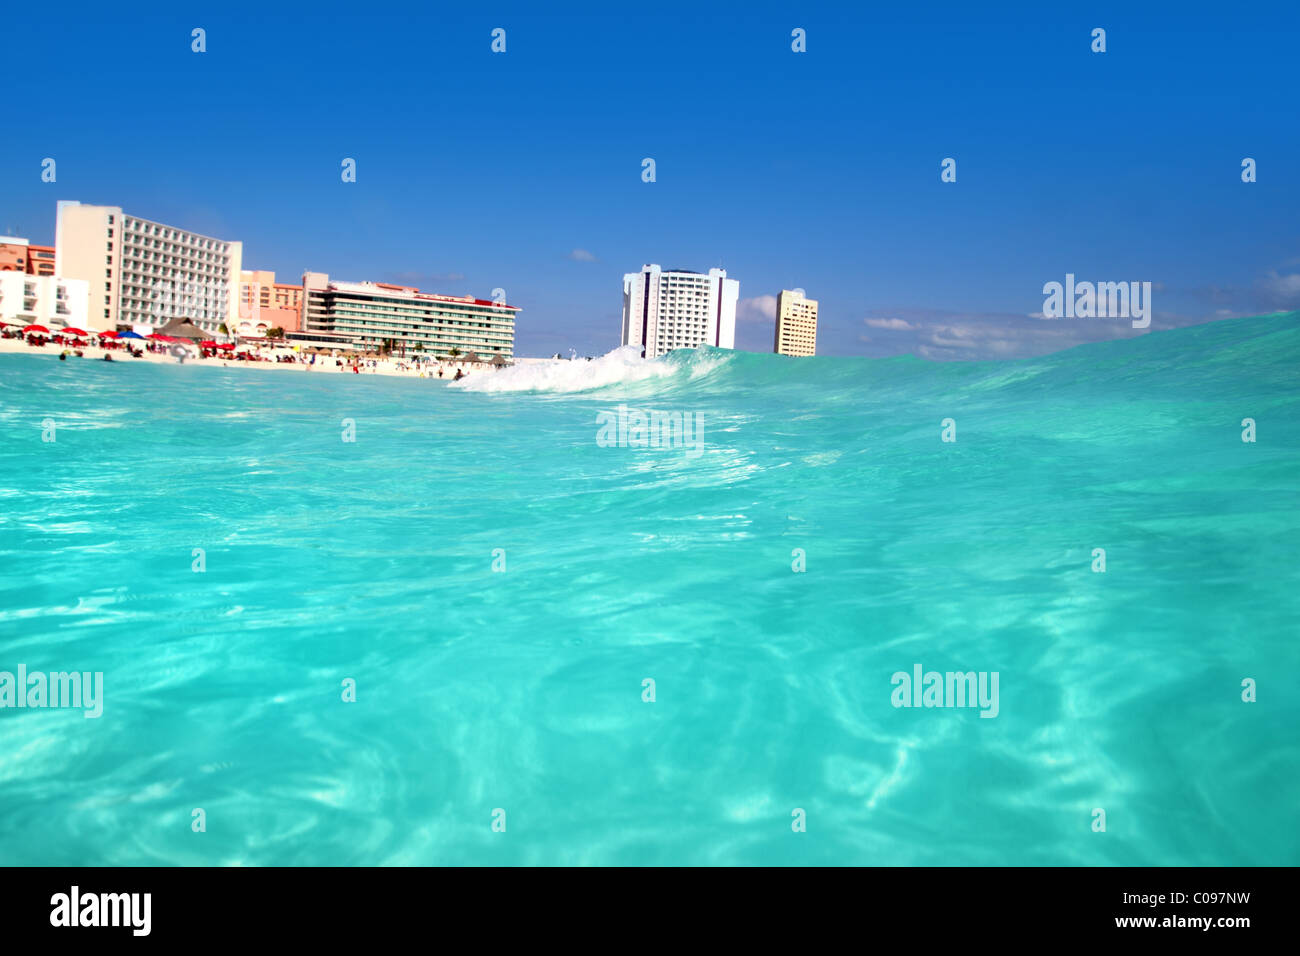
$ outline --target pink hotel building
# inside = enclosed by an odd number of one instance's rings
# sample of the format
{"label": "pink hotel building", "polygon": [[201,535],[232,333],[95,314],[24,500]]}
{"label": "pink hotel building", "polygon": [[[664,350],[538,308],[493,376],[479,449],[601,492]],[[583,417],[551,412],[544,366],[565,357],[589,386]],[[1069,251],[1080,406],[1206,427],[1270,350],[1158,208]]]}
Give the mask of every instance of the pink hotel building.
{"label": "pink hotel building", "polygon": [[276,283],[274,271],[256,270],[241,270],[237,325],[235,330],[238,335],[246,337],[261,337],[270,329],[278,327],[286,333],[300,331],[303,293],[302,285]]}

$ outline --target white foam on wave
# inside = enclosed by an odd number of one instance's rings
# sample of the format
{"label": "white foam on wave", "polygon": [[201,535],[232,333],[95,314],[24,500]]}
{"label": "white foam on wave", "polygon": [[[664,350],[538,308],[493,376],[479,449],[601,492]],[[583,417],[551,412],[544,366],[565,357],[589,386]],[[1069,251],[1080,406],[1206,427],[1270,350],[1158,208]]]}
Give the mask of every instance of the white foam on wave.
{"label": "white foam on wave", "polygon": [[[460,381],[451,383],[451,387],[476,392],[508,392],[533,391],[557,393],[580,392],[681,375],[685,366],[680,362],[641,358],[639,346],[623,346],[590,361],[557,359],[538,362],[519,363],[501,370],[472,372]],[[711,357],[692,361],[689,366],[692,379],[711,370],[722,360]]]}

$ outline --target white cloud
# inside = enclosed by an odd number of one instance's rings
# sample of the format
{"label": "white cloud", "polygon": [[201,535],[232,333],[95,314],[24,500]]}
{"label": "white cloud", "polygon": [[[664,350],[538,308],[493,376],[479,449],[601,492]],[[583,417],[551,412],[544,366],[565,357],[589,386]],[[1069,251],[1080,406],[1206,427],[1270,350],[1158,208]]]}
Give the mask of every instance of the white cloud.
{"label": "white cloud", "polygon": [[584,249],[575,248],[567,256],[571,261],[592,263],[598,261],[597,257],[592,253]]}
{"label": "white cloud", "polygon": [[997,333],[993,333],[985,337],[983,341],[977,340],[977,332],[970,327],[950,326],[939,328],[927,336],[926,341],[931,345],[943,348],[970,349],[976,349],[998,339]]}
{"label": "white cloud", "polygon": [[1276,271],[1272,271],[1261,281],[1266,294],[1274,304],[1289,304],[1300,302],[1300,274],[1279,275]]}
{"label": "white cloud", "polygon": [[742,299],[737,302],[737,321],[775,321],[777,301],[775,295],[763,295],[755,297]]}
{"label": "white cloud", "polygon": [[[868,354],[881,356],[911,353],[930,360],[951,361],[1017,358],[1043,354],[1091,341],[1134,336],[1142,333],[1131,328],[1129,322],[1077,321],[1049,321],[1024,313],[964,312],[891,306],[862,322],[868,330],[882,329],[888,334],[877,336],[873,342],[865,335],[857,336]],[[1158,314],[1153,322],[1153,329],[1164,324]]]}

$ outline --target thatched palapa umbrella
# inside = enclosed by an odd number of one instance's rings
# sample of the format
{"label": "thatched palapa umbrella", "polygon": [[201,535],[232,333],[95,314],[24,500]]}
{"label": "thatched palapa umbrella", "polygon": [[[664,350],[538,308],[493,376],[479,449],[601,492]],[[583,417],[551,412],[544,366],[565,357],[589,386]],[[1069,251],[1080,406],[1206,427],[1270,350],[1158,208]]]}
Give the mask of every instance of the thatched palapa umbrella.
{"label": "thatched palapa umbrella", "polygon": [[211,333],[206,332],[195,325],[188,319],[181,317],[174,317],[165,325],[157,330],[156,334],[191,340],[196,343],[211,339]]}

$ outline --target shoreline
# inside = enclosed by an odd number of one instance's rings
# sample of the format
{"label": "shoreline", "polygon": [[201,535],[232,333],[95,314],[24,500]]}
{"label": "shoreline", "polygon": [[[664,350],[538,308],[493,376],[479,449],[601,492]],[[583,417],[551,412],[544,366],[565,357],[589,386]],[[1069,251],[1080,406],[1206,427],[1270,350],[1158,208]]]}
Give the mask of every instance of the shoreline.
{"label": "shoreline", "polygon": [[[108,350],[97,346],[88,345],[80,348],[84,355],[69,354],[68,361],[90,361],[103,362],[104,355],[112,355],[114,363],[133,363],[148,362],[157,364],[281,371],[314,374],[379,375],[408,378],[422,378],[445,382],[451,382],[458,368],[464,371],[464,377],[495,372],[495,367],[483,364],[466,364],[443,361],[423,363],[417,368],[410,360],[378,357],[361,360],[376,362],[374,366],[358,365],[358,371],[353,373],[351,363],[336,367],[334,357],[318,356],[315,365],[300,362],[244,361],[216,358],[191,358],[182,363],[171,355],[146,352],[138,359],[119,349]],[[60,353],[66,350],[73,354],[74,348],[64,345],[31,346],[22,338],[0,338],[0,354],[27,354],[47,357],[57,361]],[[279,354],[298,354],[284,348]],[[443,370],[443,377],[438,376],[439,367]]]}

